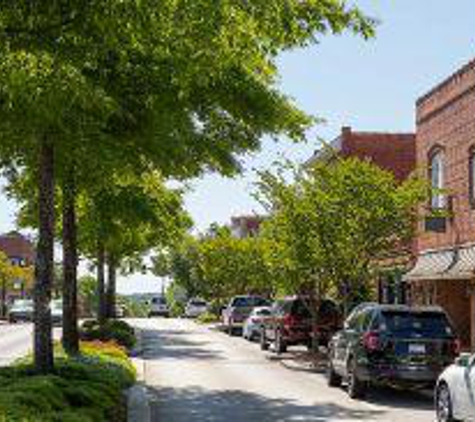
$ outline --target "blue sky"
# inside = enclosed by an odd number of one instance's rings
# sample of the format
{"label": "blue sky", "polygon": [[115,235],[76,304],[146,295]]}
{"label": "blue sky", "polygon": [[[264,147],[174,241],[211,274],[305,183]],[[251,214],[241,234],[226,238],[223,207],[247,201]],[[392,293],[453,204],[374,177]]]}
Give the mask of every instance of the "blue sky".
{"label": "blue sky", "polygon": [[[376,38],[367,42],[351,35],[322,38],[320,44],[313,47],[284,54],[279,60],[281,90],[295,99],[296,104],[307,112],[325,119],[326,123],[313,128],[308,144],[293,144],[283,140],[277,144],[269,140],[264,140],[261,153],[242,158],[246,170],[241,177],[231,180],[211,174],[191,183],[194,189],[186,197],[186,204],[199,229],[203,229],[213,222],[227,223],[232,215],[259,212],[259,207],[251,196],[255,179],[254,169],[267,167],[280,156],[299,161],[307,159],[318,146],[317,136],[329,140],[337,136],[342,126],[352,126],[354,130],[379,131],[414,131],[414,108],[415,100],[475,56],[475,4],[473,0],[363,0],[355,1],[366,13],[380,20]],[[139,275],[121,283],[121,291],[158,289],[158,281],[148,276]],[[13,228],[14,205],[0,197],[0,232]]]}

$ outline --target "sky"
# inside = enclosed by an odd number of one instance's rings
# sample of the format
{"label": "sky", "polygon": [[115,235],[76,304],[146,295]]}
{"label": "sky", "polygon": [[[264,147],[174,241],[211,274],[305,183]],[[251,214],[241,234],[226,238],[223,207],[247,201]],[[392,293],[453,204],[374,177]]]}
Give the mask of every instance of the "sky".
{"label": "sky", "polygon": [[[243,158],[244,173],[233,180],[214,175],[208,175],[192,182],[192,190],[186,195],[186,206],[200,231],[206,228],[213,222],[227,223],[233,215],[259,213],[261,209],[252,196],[256,179],[255,170],[267,168],[281,156],[299,162],[308,159],[319,146],[318,137],[330,141],[338,136],[343,126],[350,126],[357,131],[411,132],[415,130],[414,113],[416,99],[421,96],[475,56],[475,0],[355,0],[349,3],[357,4],[367,14],[378,19],[379,23],[375,39],[368,41],[350,34],[322,37],[317,45],[305,49],[285,53],[279,59],[280,89],[292,98],[300,108],[310,114],[324,119],[325,123],[311,129],[308,142],[304,144],[294,144],[283,139],[277,143],[265,138],[260,152]],[[139,274],[120,281],[119,290],[125,293],[136,291],[160,291],[161,281],[151,276]],[[15,204],[9,202],[0,193],[0,232],[14,228]]]}

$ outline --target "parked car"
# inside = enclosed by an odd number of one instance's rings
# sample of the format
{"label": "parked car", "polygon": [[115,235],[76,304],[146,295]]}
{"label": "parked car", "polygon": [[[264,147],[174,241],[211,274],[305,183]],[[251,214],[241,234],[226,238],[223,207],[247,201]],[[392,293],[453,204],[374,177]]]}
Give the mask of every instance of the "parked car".
{"label": "parked car", "polygon": [[14,323],[22,321],[33,321],[33,300],[27,299],[17,299],[10,308],[8,312],[8,319],[10,323]]}
{"label": "parked car", "polygon": [[169,315],[169,309],[165,297],[161,296],[157,296],[152,298],[150,304],[149,317],[160,316],[164,317],[168,317]]}
{"label": "parked car", "polygon": [[233,334],[237,330],[241,330],[245,321],[254,308],[262,306],[269,306],[271,302],[259,296],[247,295],[249,296],[237,296],[231,299],[228,305],[222,310],[222,317],[224,328],[229,334]]}
{"label": "parked car", "polygon": [[262,325],[265,319],[271,316],[271,308],[267,306],[263,306],[254,308],[250,315],[245,321],[243,327],[243,337],[246,339],[251,341],[259,337],[262,329]]}
{"label": "parked car", "polygon": [[389,386],[400,386],[408,388],[425,388],[434,385],[439,375],[447,365],[451,364],[459,352],[459,342],[445,312],[439,307],[412,307],[401,305],[366,304],[356,308],[345,321],[343,329],[334,335],[329,345],[328,384],[332,386],[340,386],[343,380],[347,381],[349,395],[354,398],[362,397],[370,386],[376,384],[385,384]]}
{"label": "parked car", "polygon": [[273,304],[270,317],[265,319],[262,326],[260,340],[261,350],[267,350],[272,342],[274,345],[274,351],[280,354],[286,352],[289,346],[302,345],[310,347],[312,342],[312,336],[315,336],[319,345],[326,346],[329,338],[339,327],[339,313],[336,305],[330,300],[322,300],[317,311],[317,318],[315,324],[313,324],[312,317],[309,306],[309,301],[306,297],[298,296],[290,297],[277,301]]}
{"label": "parked car", "polygon": [[62,300],[58,299],[57,300],[53,300],[50,305],[52,322],[54,326],[60,326],[62,325],[63,317],[63,304]]}
{"label": "parked car", "polygon": [[441,374],[438,380],[435,392],[435,400],[437,419],[438,422],[449,422],[460,421],[471,422],[475,421],[475,354],[464,353],[451,365]]}
{"label": "parked car", "polygon": [[189,300],[185,308],[185,316],[189,318],[196,318],[205,313],[208,311],[208,306],[207,302],[201,299],[195,298]]}

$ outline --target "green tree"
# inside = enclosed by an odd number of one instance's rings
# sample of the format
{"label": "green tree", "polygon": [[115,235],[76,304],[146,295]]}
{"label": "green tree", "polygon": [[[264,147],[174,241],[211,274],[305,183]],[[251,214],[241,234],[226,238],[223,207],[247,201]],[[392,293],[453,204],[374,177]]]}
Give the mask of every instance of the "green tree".
{"label": "green tree", "polygon": [[[97,157],[105,162],[113,156],[127,157],[124,161],[142,166],[147,162],[159,167],[164,174],[178,173],[187,175],[198,172],[205,167],[232,174],[239,166],[235,155],[258,148],[261,135],[289,134],[294,139],[301,138],[310,120],[275,89],[276,74],[275,59],[280,51],[308,44],[316,39],[316,34],[330,31],[338,33],[348,29],[366,36],[372,35],[373,24],[356,9],[339,0],[289,0],[214,3],[204,0],[159,2],[155,0],[118,2],[109,0],[68,2],[19,0],[5,3],[0,7],[0,113],[1,157],[33,169],[37,186],[39,231],[35,291],[35,365],[40,372],[50,372],[54,365],[49,307],[54,263],[55,183],[56,175],[67,176],[63,169],[79,167],[86,157]],[[64,212],[71,213],[74,206],[75,173],[64,179],[64,194],[70,198]],[[72,223],[65,226],[68,248],[74,249]],[[74,267],[76,255],[68,249],[66,261]],[[75,278],[74,272],[65,269],[65,276]],[[70,215],[65,221],[73,222],[75,217]],[[73,152],[72,162],[67,158]]]}
{"label": "green tree", "polygon": [[273,270],[275,283],[286,293],[311,293],[314,300],[330,295],[342,298],[346,309],[368,291],[373,278],[374,271],[381,259],[391,256],[411,239],[416,225],[417,207],[426,197],[427,188],[425,183],[414,178],[401,184],[397,183],[392,174],[370,163],[351,158],[331,163],[317,163],[314,167],[296,170],[291,181],[281,172],[274,173],[268,172],[261,173],[259,185],[260,198],[271,213],[271,218],[264,224],[263,235],[268,243],[267,259]]}

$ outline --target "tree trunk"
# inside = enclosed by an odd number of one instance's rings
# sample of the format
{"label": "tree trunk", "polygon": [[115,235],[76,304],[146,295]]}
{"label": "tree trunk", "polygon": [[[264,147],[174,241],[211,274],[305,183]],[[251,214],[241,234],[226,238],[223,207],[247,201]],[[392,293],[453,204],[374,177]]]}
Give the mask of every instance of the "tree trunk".
{"label": "tree trunk", "polygon": [[39,232],[35,268],[34,301],[34,362],[36,370],[40,373],[45,374],[52,373],[54,369],[54,364],[52,330],[50,303],[54,272],[54,227],[55,215],[54,168],[54,146],[44,139],[39,148],[38,190],[39,198]]}
{"label": "tree trunk", "polygon": [[107,318],[106,300],[105,283],[105,252],[103,243],[100,241],[98,242],[97,261],[97,285],[98,293],[98,319],[100,323],[104,323]]}
{"label": "tree trunk", "polygon": [[111,254],[108,258],[108,272],[107,295],[107,317],[116,319],[116,286],[117,266],[116,262],[113,256]]}
{"label": "tree trunk", "polygon": [[78,263],[77,244],[76,207],[76,196],[73,169],[71,169],[67,177],[68,179],[63,188],[63,219],[62,223],[63,257],[63,330],[62,343],[65,350],[69,355],[77,355],[79,351],[78,317],[77,310],[77,267]]}
{"label": "tree trunk", "polygon": [[5,278],[2,278],[2,282],[1,293],[0,292],[1,298],[0,297],[1,304],[1,316],[2,318],[6,317],[6,282]]}

